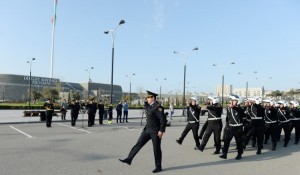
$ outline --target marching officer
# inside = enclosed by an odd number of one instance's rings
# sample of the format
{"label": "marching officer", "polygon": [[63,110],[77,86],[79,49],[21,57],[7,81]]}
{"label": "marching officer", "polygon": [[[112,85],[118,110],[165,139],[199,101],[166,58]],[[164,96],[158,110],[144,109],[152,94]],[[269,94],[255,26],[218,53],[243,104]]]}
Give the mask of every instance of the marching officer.
{"label": "marching officer", "polygon": [[267,144],[267,142],[270,136],[271,136],[272,145],[272,149],[273,151],[276,150],[277,140],[278,123],[278,120],[276,114],[277,114],[277,110],[273,107],[273,102],[274,101],[266,99],[268,100],[263,100],[264,104],[265,112],[264,110],[265,120],[265,124],[266,128],[265,135],[265,144]]}
{"label": "marching officer", "polygon": [[245,139],[244,147],[247,145],[251,138],[251,136],[254,136],[257,140],[257,150],[256,154],[259,155],[261,154],[261,151],[263,147],[264,135],[265,126],[264,115],[265,110],[261,105],[261,99],[259,98],[249,98],[250,105],[250,109],[249,113],[251,117],[251,127]]}
{"label": "marching officer", "polygon": [[77,118],[78,118],[78,115],[80,110],[80,106],[77,100],[75,101],[76,100],[72,100],[71,104],[69,104],[69,106],[71,109],[71,125],[74,126],[75,126]]}
{"label": "marching officer", "polygon": [[156,173],[162,171],[161,161],[162,157],[161,146],[161,140],[166,128],[166,118],[164,115],[164,109],[156,100],[156,96],[158,95],[152,92],[148,91],[147,92],[147,100],[148,104],[145,110],[146,116],[146,125],[141,134],[137,142],[133,147],[130,152],[127,158],[123,159],[118,159],[123,163],[127,163],[125,164],[131,165],[132,160],[142,147],[151,139],[152,141],[155,160],[155,169],[151,172]]}
{"label": "marching officer", "polygon": [[227,155],[230,144],[231,141],[234,136],[236,141],[238,152],[238,154],[235,159],[238,160],[242,158],[243,148],[242,142],[243,128],[243,110],[240,106],[239,104],[240,100],[239,96],[235,95],[231,95],[233,96],[230,96],[230,103],[228,104],[226,120],[226,126],[225,131],[226,129],[225,135],[224,146],[222,150],[222,155],[219,156],[220,158],[227,159]]}
{"label": "marching officer", "polygon": [[294,127],[295,129],[295,140],[294,144],[298,144],[299,143],[300,135],[300,112],[298,108],[299,104],[297,101],[290,101],[291,106],[290,106],[291,111],[290,116],[291,122],[292,122],[290,131],[291,133]]}
{"label": "marching officer", "polygon": [[278,101],[279,105],[278,112],[277,110],[277,115],[279,123],[280,124],[278,133],[280,134],[281,133],[281,129],[283,129],[285,134],[284,143],[284,147],[287,147],[288,144],[290,139],[291,134],[290,125],[291,127],[290,116],[290,111],[287,107],[287,105],[286,101],[282,100]]}
{"label": "marching officer", "polygon": [[51,127],[53,112],[54,114],[54,106],[50,98],[44,103],[44,107],[46,111],[46,127],[49,127],[47,128]]}
{"label": "marching officer", "polygon": [[208,124],[202,141],[200,147],[200,151],[203,151],[212,133],[214,133],[214,138],[216,150],[214,153],[214,154],[218,154],[220,153],[221,145],[221,141],[222,121],[221,117],[222,113],[222,106],[219,105],[219,97],[213,97],[209,96],[210,103],[209,104],[207,107],[208,115]]}
{"label": "marching officer", "polygon": [[105,110],[104,105],[102,101],[103,100],[100,100],[98,105],[99,113],[99,124],[102,125],[103,123],[103,118]]}
{"label": "marching officer", "polygon": [[87,104],[86,107],[88,115],[88,127],[90,127],[94,125],[95,116],[97,109],[97,107],[95,103],[94,102],[94,98],[90,99],[88,106]]}
{"label": "marching officer", "polygon": [[180,138],[175,141],[180,145],[181,145],[184,139],[190,130],[192,130],[194,139],[196,144],[195,150],[201,150],[200,146],[199,135],[198,137],[199,123],[199,118],[201,110],[201,107],[197,105],[197,100],[195,97],[191,97],[190,99],[191,101],[188,107],[187,108],[187,120],[188,122]]}

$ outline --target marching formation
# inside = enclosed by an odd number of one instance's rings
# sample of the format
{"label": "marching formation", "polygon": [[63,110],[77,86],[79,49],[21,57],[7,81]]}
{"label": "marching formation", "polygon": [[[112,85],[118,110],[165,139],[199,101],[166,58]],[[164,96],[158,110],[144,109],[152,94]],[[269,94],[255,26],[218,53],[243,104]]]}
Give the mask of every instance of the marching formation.
{"label": "marching formation", "polygon": [[[294,144],[298,144],[300,137],[300,112],[298,108],[299,104],[297,101],[290,101],[289,103],[283,100],[276,102],[274,100],[270,99],[261,100],[261,98],[248,98],[244,100],[238,96],[232,95],[229,99],[229,104],[227,105],[226,112],[225,126],[223,132],[223,138],[224,144],[222,148],[222,153],[219,157],[223,159],[227,159],[227,155],[231,140],[235,137],[237,151],[237,155],[235,159],[240,160],[251,139],[253,148],[257,145],[257,150],[256,154],[260,155],[263,148],[263,144],[267,144],[271,136],[272,150],[275,151],[277,144],[280,140],[282,129],[284,132],[283,146],[286,147],[291,139],[291,132],[295,127],[295,139]],[[192,97],[188,109],[187,116],[188,123],[181,136],[176,142],[181,145],[184,138],[191,129],[192,129],[196,145],[195,149],[203,151],[212,133],[214,133],[214,145],[216,149],[215,154],[219,154],[221,149],[221,133],[223,125],[221,117],[222,111],[222,107],[219,103],[219,97],[208,97],[209,102],[205,104],[207,105],[208,117],[201,130],[198,137],[197,133],[199,128],[199,112],[200,107],[196,104],[196,99]],[[199,139],[203,139],[200,144]]]}

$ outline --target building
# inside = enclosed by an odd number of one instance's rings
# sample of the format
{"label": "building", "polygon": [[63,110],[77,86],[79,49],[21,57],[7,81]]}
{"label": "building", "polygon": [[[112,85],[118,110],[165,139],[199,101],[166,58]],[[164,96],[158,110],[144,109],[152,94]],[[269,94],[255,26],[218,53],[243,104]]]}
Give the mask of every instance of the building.
{"label": "building", "polygon": [[[241,97],[245,97],[243,98],[250,97],[265,97],[264,88],[248,88],[246,91],[246,88],[235,88],[233,91],[233,93]],[[246,96],[246,92],[247,90],[247,94]]]}
{"label": "building", "polygon": [[[232,94],[233,90],[232,85],[224,85],[224,90],[223,95],[224,97],[228,97]],[[218,85],[216,88],[216,95],[221,97],[222,95],[222,85]]]}
{"label": "building", "polygon": [[[58,79],[52,78],[41,77],[31,76],[31,83],[32,91],[42,92],[46,88],[56,88],[64,97],[68,97],[68,95],[71,91],[75,92],[79,92],[82,99],[88,96],[88,92],[90,96],[96,96],[102,98],[110,99],[110,84],[92,83],[91,82],[85,83],[62,82]],[[0,101],[28,101],[29,97],[30,77],[26,75],[1,74],[0,74]],[[123,92],[122,87],[118,85],[114,85],[113,89],[114,91],[113,96],[113,101],[114,103],[122,98]]]}

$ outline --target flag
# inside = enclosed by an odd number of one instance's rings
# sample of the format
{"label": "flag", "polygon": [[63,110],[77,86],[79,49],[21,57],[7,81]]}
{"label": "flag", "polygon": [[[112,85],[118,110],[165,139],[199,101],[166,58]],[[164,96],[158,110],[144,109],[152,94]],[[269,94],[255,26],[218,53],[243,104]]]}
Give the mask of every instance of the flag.
{"label": "flag", "polygon": [[54,24],[55,26],[56,20],[56,16],[57,4],[57,0],[54,0],[54,15],[52,17],[52,24]]}

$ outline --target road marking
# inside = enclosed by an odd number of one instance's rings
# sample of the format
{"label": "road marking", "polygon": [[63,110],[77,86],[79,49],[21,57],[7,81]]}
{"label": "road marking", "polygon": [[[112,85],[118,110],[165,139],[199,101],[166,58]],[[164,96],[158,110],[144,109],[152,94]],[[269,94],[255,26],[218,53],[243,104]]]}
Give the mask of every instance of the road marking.
{"label": "road marking", "polygon": [[128,130],[135,130],[128,127],[115,125],[114,124],[110,124],[110,125],[115,127],[124,128]]}
{"label": "road marking", "polygon": [[29,138],[34,138],[34,137],[16,128],[12,126],[10,126],[11,128],[15,130],[28,137]]}
{"label": "road marking", "polygon": [[90,132],[81,128],[72,127],[70,126],[58,123],[58,125],[70,128],[76,130],[77,130],[88,133],[89,134],[93,132]]}

